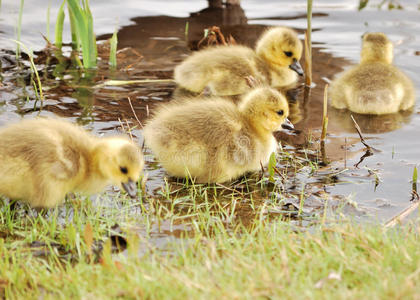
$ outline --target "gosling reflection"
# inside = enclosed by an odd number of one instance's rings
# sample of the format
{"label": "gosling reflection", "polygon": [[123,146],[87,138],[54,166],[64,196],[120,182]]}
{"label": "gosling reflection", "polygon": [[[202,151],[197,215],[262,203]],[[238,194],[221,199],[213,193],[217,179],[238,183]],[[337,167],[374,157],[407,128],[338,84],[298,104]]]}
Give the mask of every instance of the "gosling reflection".
{"label": "gosling reflection", "polygon": [[360,127],[363,133],[376,134],[380,133],[384,133],[396,130],[400,128],[404,125],[409,123],[411,119],[412,110],[398,112],[398,113],[379,115],[369,115],[353,113],[345,110],[341,110],[333,108],[329,108],[329,116],[330,124],[336,124],[339,128],[345,132],[354,132],[354,124],[350,116],[353,115],[353,116]]}

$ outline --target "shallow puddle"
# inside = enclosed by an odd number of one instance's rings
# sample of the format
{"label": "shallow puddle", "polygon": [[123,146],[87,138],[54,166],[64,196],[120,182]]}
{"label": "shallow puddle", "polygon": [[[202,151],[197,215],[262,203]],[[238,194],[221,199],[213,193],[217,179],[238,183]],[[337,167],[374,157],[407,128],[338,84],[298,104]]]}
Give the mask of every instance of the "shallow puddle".
{"label": "shallow puddle", "polygon": [[[94,87],[106,79],[132,80],[137,79],[171,79],[174,67],[188,55],[202,37],[203,29],[215,25],[220,26],[224,36],[232,35],[238,43],[252,46],[266,26],[285,25],[297,29],[302,37],[306,26],[306,1],[272,1],[242,0],[242,6],[223,10],[206,9],[206,1],[140,1],[125,1],[121,6],[120,1],[92,2],[91,6],[99,41],[99,54],[101,58],[96,73],[84,75],[73,66],[70,56],[71,47],[65,46],[61,55],[50,48],[47,53],[40,32],[45,32],[46,9],[43,1],[28,1],[25,5],[21,40],[35,51],[35,60],[44,86],[45,102],[37,101],[31,82],[31,74],[27,58],[16,62],[13,39],[19,4],[3,3],[0,12],[0,80],[0,127],[23,117],[58,115],[79,123],[99,134],[108,134],[124,128],[134,127],[130,133],[142,144],[141,126],[134,118],[133,110],[142,124],[157,104],[170,100],[175,87],[172,83],[146,84],[112,87]],[[378,117],[354,115],[367,142],[378,151],[361,161],[365,151],[347,111],[339,111],[329,107],[329,125],[325,151],[329,165],[314,171],[310,164],[321,159],[318,140],[321,128],[323,92],[325,84],[346,67],[358,61],[362,33],[369,31],[383,31],[395,44],[395,64],[411,77],[420,95],[420,79],[417,75],[420,69],[419,45],[420,33],[419,12],[416,1],[405,1],[401,10],[378,9],[373,2],[359,12],[356,1],[342,1],[315,1],[312,25],[313,31],[313,74],[315,86],[305,98],[303,88],[296,102],[292,104],[292,120],[300,133],[292,135],[283,133],[276,135],[284,147],[277,165],[286,177],[280,185],[281,189],[258,191],[253,194],[257,205],[267,205],[266,215],[272,217],[283,215],[284,205],[300,206],[307,215],[318,214],[325,210],[325,203],[332,208],[341,207],[343,213],[368,220],[386,221],[410,204],[412,186],[411,181],[414,166],[418,165],[420,142],[420,111],[418,102],[412,112]],[[152,154],[146,148],[147,197],[161,197],[166,175],[164,170],[155,162]],[[149,231],[153,243],[160,246],[163,237],[176,236],[177,230],[187,230],[183,225],[164,222]],[[109,37],[118,26],[118,70],[111,71],[107,63],[108,47],[105,41]],[[303,159],[298,167],[281,156],[286,154]],[[238,205],[237,212],[240,219],[248,218],[247,209]],[[248,203],[247,193],[243,194],[233,185],[234,193]],[[51,21],[55,18],[58,6],[51,4]],[[178,187],[175,180],[168,178],[173,191]],[[184,33],[188,22],[188,34]],[[50,32],[53,37],[53,23]]]}

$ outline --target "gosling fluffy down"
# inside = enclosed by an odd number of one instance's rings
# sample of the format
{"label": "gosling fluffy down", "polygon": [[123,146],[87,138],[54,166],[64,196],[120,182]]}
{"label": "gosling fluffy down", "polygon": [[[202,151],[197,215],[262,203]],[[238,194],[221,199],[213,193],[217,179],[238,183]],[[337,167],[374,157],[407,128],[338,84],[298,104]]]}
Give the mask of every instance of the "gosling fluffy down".
{"label": "gosling fluffy down", "polygon": [[201,93],[206,88],[212,95],[225,96],[238,95],[247,92],[250,88],[245,78],[251,76],[264,84],[277,88],[293,87],[298,79],[297,74],[303,75],[303,71],[299,63],[302,52],[302,44],[294,30],[284,27],[276,27],[268,30],[264,33],[257,43],[256,50],[243,46],[236,45],[212,47],[194,53],[175,68],[174,79],[180,87],[195,93]]}
{"label": "gosling fluffy down", "polygon": [[200,101],[188,100],[178,101],[164,105],[159,109],[145,127],[143,132],[146,144],[153,152],[158,160],[170,175],[183,178],[190,177],[201,183],[225,182],[238,177],[250,171],[260,170],[261,166],[267,163],[272,152],[276,151],[277,143],[271,132],[281,130],[281,125],[288,122],[287,118],[289,111],[288,104],[284,96],[274,89],[265,87],[255,89],[244,95],[238,105],[219,97],[214,97]]}
{"label": "gosling fluffy down", "polygon": [[340,109],[346,108],[354,112],[362,114],[373,114],[377,115],[393,113],[411,108],[414,104],[415,98],[414,88],[410,79],[396,67],[392,65],[393,55],[393,46],[384,33],[369,33],[364,35],[362,45],[360,64],[353,67],[344,73],[332,83],[330,93],[333,107]]}
{"label": "gosling fluffy down", "polygon": [[139,178],[144,163],[140,148],[128,139],[121,137],[98,138],[88,133],[80,127],[65,121],[56,119],[33,119],[20,122],[0,129],[0,194],[9,198],[24,201],[35,207],[53,207],[62,202],[66,194],[70,192],[81,192],[87,194],[92,194],[102,191],[104,187],[110,184],[121,186],[134,198],[137,192],[136,183]]}

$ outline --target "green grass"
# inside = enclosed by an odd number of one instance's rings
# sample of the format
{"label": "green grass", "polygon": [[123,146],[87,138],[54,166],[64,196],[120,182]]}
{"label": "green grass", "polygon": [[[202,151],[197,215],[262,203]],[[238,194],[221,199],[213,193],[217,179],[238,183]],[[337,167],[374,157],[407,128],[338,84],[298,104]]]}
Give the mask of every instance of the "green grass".
{"label": "green grass", "polygon": [[[274,159],[271,168],[264,173],[254,174],[227,185],[204,185],[181,180],[165,180],[161,189],[153,193],[139,191],[139,200],[133,200],[121,194],[104,195],[94,201],[76,196],[58,208],[39,215],[22,205],[13,210],[7,202],[0,206],[0,296],[8,299],[33,298],[56,299],[118,299],[285,299],[391,299],[420,297],[420,290],[417,283],[420,278],[420,254],[418,230],[415,225],[385,230],[382,225],[355,224],[347,220],[336,221],[336,214],[329,214],[327,206],[321,209],[320,216],[305,215],[302,210],[308,187],[303,184],[297,196],[301,204],[294,215],[297,219],[291,218],[292,213],[281,210],[288,192],[282,188],[282,177],[288,178],[306,168],[317,169],[316,162],[282,151],[274,167]],[[117,234],[123,236],[129,245],[126,251],[117,253],[110,237]],[[162,245],[162,236],[171,240]]]}
{"label": "green grass", "polygon": [[[411,299],[420,297],[420,290],[417,283],[420,278],[420,256],[418,232],[415,227],[408,227],[393,231],[386,231],[380,226],[340,225],[313,228],[311,233],[298,230],[281,221],[268,222],[258,221],[250,228],[239,227],[234,231],[226,231],[222,225],[215,225],[211,235],[198,231],[190,238],[183,238],[161,250],[148,243],[149,235],[132,233],[128,240],[129,248],[126,254],[111,254],[107,243],[99,263],[90,262],[83,240],[83,224],[70,227],[63,233],[66,246],[72,249],[80,245],[78,263],[64,260],[52,250],[46,258],[39,258],[18,243],[10,244],[0,239],[0,292],[7,298],[27,298],[64,299],[74,298],[175,299],[312,299]],[[43,227],[47,235],[52,235],[57,225],[38,219],[32,226],[32,236],[37,237],[40,233],[36,229]],[[99,237],[94,215],[87,217],[92,222],[94,236]],[[148,249],[142,257],[138,255],[139,247]]]}

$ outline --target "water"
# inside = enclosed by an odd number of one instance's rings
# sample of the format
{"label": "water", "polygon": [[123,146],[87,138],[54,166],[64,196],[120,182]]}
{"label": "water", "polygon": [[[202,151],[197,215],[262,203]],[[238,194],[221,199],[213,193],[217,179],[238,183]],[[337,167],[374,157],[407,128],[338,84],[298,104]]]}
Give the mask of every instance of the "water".
{"label": "water", "polygon": [[[132,110],[126,98],[130,97],[137,116],[143,123],[155,105],[169,100],[175,87],[173,84],[153,84],[95,89],[89,87],[105,78],[126,79],[170,78],[174,67],[190,53],[189,48],[201,38],[203,28],[213,25],[220,25],[225,34],[231,33],[238,42],[252,46],[266,25],[286,25],[297,29],[303,39],[303,33],[306,28],[306,1],[272,1],[242,0],[242,9],[231,10],[228,14],[205,11],[189,17],[191,12],[197,12],[206,7],[206,1],[123,1],[91,1],[91,8],[95,22],[95,30],[100,40],[105,40],[118,28],[120,70],[113,72],[109,70],[106,60],[107,50],[105,46],[101,46],[98,72],[91,78],[81,78],[79,73],[65,64],[60,76],[52,75],[55,64],[47,64],[38,52],[39,66],[44,84],[46,99],[41,115],[57,115],[72,119],[99,134],[108,134],[118,130],[125,118],[134,125]],[[298,182],[317,192],[322,191],[332,198],[355,203],[362,212],[363,219],[385,221],[409,205],[411,196],[411,178],[413,169],[419,162],[420,137],[419,133],[420,119],[419,100],[412,112],[379,117],[355,116],[368,143],[379,151],[354,167],[364,153],[364,147],[360,142],[350,118],[350,114],[329,108],[329,134],[325,150],[332,165],[315,176],[303,170],[297,176]],[[386,33],[395,45],[395,65],[399,67],[413,80],[417,90],[417,101],[420,94],[420,78],[416,76],[420,68],[420,29],[418,4],[414,1],[404,1],[404,10],[377,9],[374,1],[362,11],[357,12],[358,2],[348,1],[315,1],[312,20],[314,51],[313,69],[315,86],[308,101],[304,102],[301,93],[295,113],[296,127],[304,132],[296,136],[278,135],[281,140],[289,142],[291,153],[306,146],[308,135],[319,136],[321,123],[323,91],[325,83],[359,59],[361,36],[365,31],[380,31]],[[40,114],[35,107],[39,107],[30,84],[30,73],[28,68],[17,67],[13,53],[6,51],[15,49],[14,41],[19,8],[18,1],[2,3],[0,15],[0,50],[2,86],[0,86],[0,126],[24,117],[29,118]],[[46,46],[41,34],[46,34],[46,1],[26,1],[23,13],[22,38],[23,43],[34,50],[40,51]],[[154,161],[152,154],[146,150],[146,171],[148,175],[147,191],[153,195],[162,186],[165,173]],[[54,22],[59,3],[51,3],[50,37],[53,38]],[[323,173],[339,172],[334,183],[324,184],[325,180]],[[143,141],[140,129],[132,132],[141,145]],[[185,36],[185,22],[189,23],[188,40]],[[67,18],[64,32],[70,32]],[[69,35],[64,35],[64,40],[69,42]]]}

